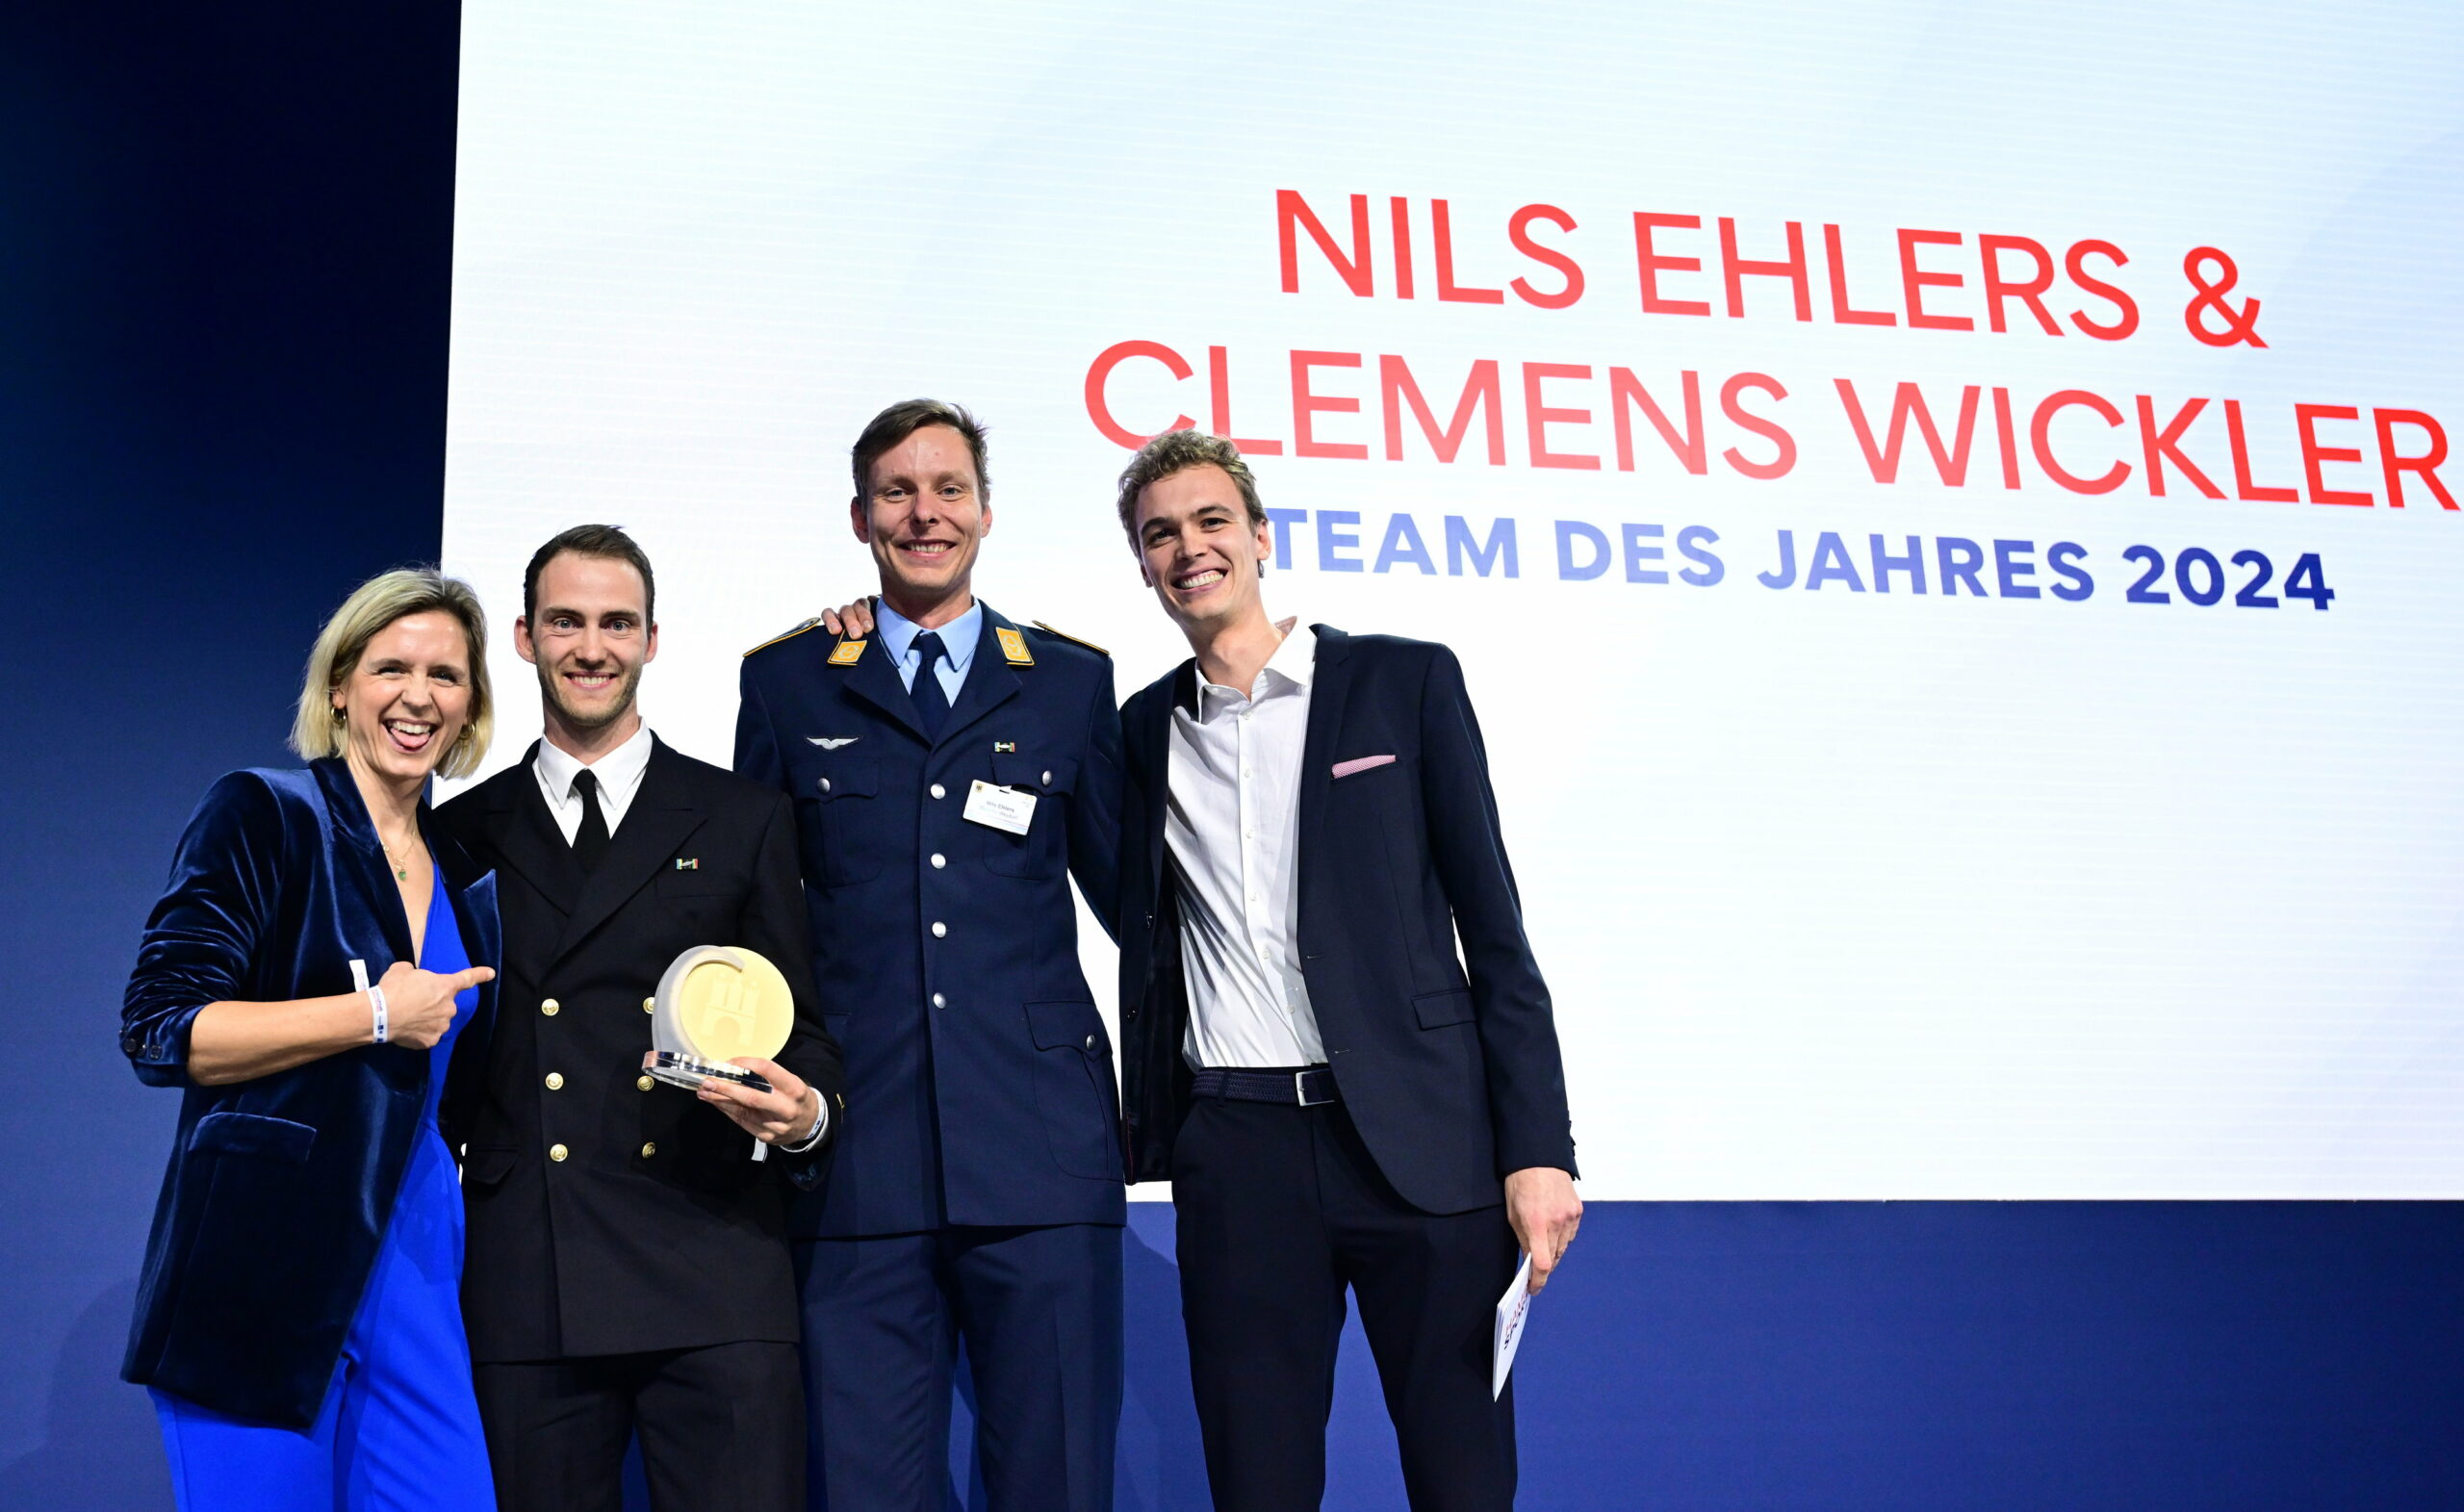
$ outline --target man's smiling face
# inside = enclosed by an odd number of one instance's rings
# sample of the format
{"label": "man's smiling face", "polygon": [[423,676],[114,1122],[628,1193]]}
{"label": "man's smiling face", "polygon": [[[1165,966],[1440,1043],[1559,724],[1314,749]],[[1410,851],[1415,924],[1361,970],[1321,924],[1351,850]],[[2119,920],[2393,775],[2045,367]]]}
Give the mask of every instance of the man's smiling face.
{"label": "man's smiling face", "polygon": [[516,622],[516,651],[536,666],[545,702],[569,730],[601,730],[632,712],[642,669],[656,653],[656,628],[646,620],[647,585],[631,564],[612,558],[562,551],[542,567],[536,588],[536,614]]}
{"label": "man's smiling face", "polygon": [[884,592],[896,604],[923,607],[941,604],[968,592],[972,567],[992,519],[968,445],[962,434],[946,425],[925,425],[871,462],[868,495],[851,501],[855,535],[868,546],[879,569]]}
{"label": "man's smiling face", "polygon": [[1212,464],[1178,471],[1149,485],[1140,494],[1137,509],[1137,539],[1143,574],[1168,614],[1186,629],[1238,616],[1260,602],[1260,568],[1271,555],[1271,535],[1265,524],[1250,521],[1237,483],[1224,470]]}

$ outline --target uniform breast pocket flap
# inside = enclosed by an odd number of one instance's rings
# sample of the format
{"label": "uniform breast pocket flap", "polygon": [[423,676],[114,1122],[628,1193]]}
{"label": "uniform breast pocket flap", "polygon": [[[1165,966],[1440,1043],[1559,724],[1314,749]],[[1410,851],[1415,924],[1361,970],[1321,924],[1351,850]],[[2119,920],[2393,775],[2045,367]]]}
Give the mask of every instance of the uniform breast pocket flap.
{"label": "uniform breast pocket flap", "polygon": [[796,796],[823,802],[851,798],[870,798],[877,794],[877,763],[870,756],[830,754],[818,755],[796,765]]}
{"label": "uniform breast pocket flap", "polygon": [[1002,785],[1039,794],[1067,793],[1074,789],[1077,764],[1074,758],[1036,756],[1031,753],[995,753],[992,758],[994,781]]}
{"label": "uniform breast pocket flap", "polygon": [[907,814],[906,838],[899,836],[901,828],[875,799],[880,789],[877,759],[861,747],[825,752],[813,747],[790,766],[790,785],[799,803],[799,824],[809,868],[817,848],[821,884],[829,888],[864,883],[878,877],[894,852],[912,849],[913,813]]}
{"label": "uniform breast pocket flap", "polygon": [[288,1119],[223,1110],[204,1116],[192,1132],[188,1147],[191,1154],[213,1153],[244,1156],[290,1165],[304,1165],[308,1160],[318,1133],[313,1126]]}

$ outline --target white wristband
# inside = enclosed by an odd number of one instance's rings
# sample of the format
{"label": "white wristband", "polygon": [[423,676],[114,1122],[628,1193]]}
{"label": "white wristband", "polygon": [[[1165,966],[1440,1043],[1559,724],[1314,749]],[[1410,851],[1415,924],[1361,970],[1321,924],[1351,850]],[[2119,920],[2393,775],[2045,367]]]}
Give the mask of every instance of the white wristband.
{"label": "white wristband", "polygon": [[387,1043],[389,1032],[387,1001],[381,987],[372,985],[365,989],[372,1005],[373,1036],[373,1042],[379,1044]]}
{"label": "white wristband", "polygon": [[782,1140],[779,1145],[785,1153],[800,1154],[808,1151],[817,1145],[829,1126],[831,1110],[827,1096],[818,1097],[820,1112],[810,1127],[802,1137],[792,1142]]}

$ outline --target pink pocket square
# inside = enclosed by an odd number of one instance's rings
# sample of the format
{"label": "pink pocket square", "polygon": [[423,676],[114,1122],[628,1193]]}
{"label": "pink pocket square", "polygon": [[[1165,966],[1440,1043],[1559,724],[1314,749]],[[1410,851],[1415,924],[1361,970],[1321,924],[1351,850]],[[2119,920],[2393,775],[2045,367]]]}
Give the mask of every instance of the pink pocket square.
{"label": "pink pocket square", "polygon": [[1395,755],[1387,754],[1353,758],[1335,763],[1332,768],[1332,777],[1339,779],[1360,772],[1395,762],[1397,758]]}

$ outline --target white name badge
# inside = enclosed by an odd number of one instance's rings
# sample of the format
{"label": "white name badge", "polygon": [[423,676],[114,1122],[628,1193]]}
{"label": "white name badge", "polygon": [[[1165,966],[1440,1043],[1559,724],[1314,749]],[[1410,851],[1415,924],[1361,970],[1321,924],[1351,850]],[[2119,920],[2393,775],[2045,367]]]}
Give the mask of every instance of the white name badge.
{"label": "white name badge", "polygon": [[1022,836],[1030,832],[1038,796],[977,780],[972,782],[968,799],[962,814],[963,819]]}

